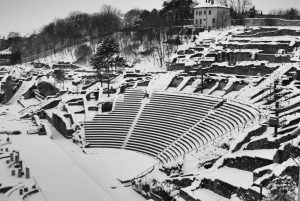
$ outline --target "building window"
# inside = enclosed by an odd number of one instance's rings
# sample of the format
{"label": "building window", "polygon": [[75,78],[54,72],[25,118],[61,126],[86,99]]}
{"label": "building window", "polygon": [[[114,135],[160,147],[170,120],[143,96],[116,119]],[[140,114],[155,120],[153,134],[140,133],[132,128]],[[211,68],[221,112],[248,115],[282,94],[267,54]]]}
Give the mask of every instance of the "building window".
{"label": "building window", "polygon": [[203,20],[206,21],[206,19]]}
{"label": "building window", "polygon": [[213,18],[212,21],[212,23],[215,23],[215,18]]}
{"label": "building window", "polygon": [[198,15],[198,11],[196,11],[196,15]]}
{"label": "building window", "polygon": [[211,15],[211,10],[209,10],[209,15]]}
{"label": "building window", "polygon": [[197,18],[195,21],[196,25],[198,22]]}
{"label": "building window", "polygon": [[206,15],[206,11],[204,11],[204,15]]}
{"label": "building window", "polygon": [[202,19],[201,20],[200,18],[199,23],[202,24]]}
{"label": "building window", "polygon": [[202,15],[202,11],[199,11],[199,15]]}

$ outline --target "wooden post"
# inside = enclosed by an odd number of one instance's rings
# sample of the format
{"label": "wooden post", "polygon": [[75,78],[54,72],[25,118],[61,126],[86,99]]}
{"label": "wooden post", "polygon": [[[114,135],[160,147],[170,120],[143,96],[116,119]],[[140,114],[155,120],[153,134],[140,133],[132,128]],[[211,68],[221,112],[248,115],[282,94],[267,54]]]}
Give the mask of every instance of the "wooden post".
{"label": "wooden post", "polygon": [[13,162],[14,160],[14,158],[13,153],[10,153],[10,162]]}
{"label": "wooden post", "polygon": [[19,161],[19,156],[18,152],[15,156],[15,162],[18,163]]}
{"label": "wooden post", "polygon": [[21,178],[22,176],[22,169],[19,168],[18,171],[18,177]]}
{"label": "wooden post", "polygon": [[26,179],[29,179],[30,177],[30,171],[28,167],[26,167],[25,171],[25,175]]}
{"label": "wooden post", "polygon": [[263,198],[262,191],[262,183],[260,186],[260,201],[262,201],[262,196]]}

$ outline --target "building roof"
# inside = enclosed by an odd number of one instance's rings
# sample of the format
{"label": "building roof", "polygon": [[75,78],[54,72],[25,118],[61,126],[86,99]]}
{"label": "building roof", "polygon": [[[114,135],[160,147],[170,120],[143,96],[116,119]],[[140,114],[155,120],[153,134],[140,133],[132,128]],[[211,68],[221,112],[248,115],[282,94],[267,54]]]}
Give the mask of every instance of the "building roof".
{"label": "building roof", "polygon": [[200,4],[194,7],[194,9],[203,8],[221,8],[230,9],[230,8],[217,3],[212,4],[210,3],[200,3]]}

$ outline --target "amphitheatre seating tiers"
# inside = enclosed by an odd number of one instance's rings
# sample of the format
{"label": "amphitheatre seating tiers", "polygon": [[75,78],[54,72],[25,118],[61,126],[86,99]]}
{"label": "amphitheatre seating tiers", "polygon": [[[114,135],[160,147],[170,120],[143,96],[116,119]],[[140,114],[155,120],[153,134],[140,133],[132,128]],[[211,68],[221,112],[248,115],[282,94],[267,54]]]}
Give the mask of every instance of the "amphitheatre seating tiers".
{"label": "amphitheatre seating tiers", "polygon": [[121,148],[121,147],[138,112],[145,94],[144,90],[140,89],[128,89],[125,93],[123,102],[118,103],[118,104],[115,108],[115,110],[108,114],[104,114],[96,115],[93,121],[85,122],[84,126],[85,132],[85,139],[90,148],[103,147],[107,147],[108,149],[111,144],[111,148]]}
{"label": "amphitheatre seating tiers", "polygon": [[[250,106],[246,105],[242,105],[241,103],[228,101],[220,107],[209,113],[204,117],[200,123],[194,126],[181,137],[177,139],[176,145],[181,144],[182,146],[189,147],[188,152],[193,150],[198,147],[205,144],[210,141],[212,141],[217,137],[232,131],[242,125],[244,125],[255,117],[257,111]],[[168,158],[171,151],[171,155],[176,155],[169,149],[175,147],[172,145],[159,154],[157,158],[162,157],[160,160],[164,160],[162,158]]]}
{"label": "amphitheatre seating tiers", "polygon": [[122,148],[155,157],[161,161],[165,161],[187,153],[235,129],[243,126],[256,117],[258,111],[250,106],[236,101],[227,100],[223,104],[219,104],[223,99],[214,96],[164,92],[153,92],[146,104],[141,107],[145,92],[142,90],[135,89],[126,91],[123,102],[119,102],[112,112],[95,116],[94,121],[85,122],[84,126],[85,130],[85,138],[89,148]]}
{"label": "amphitheatre seating tiers", "polygon": [[[157,92],[152,94],[151,100],[144,108],[143,112],[139,118],[125,149],[128,149],[138,144],[135,143],[140,142],[140,150],[146,145],[152,147],[155,143],[157,146],[160,142],[164,142],[164,146],[160,146],[159,152],[156,150],[150,148],[151,154],[157,154],[173,143],[176,144],[169,152],[166,157],[181,155],[196,147],[196,143],[193,141],[198,138],[182,138],[179,142],[173,142],[176,140],[191,127],[205,116],[221,99],[207,96],[200,96],[172,93]],[[147,136],[147,140],[145,140],[145,136]]]}

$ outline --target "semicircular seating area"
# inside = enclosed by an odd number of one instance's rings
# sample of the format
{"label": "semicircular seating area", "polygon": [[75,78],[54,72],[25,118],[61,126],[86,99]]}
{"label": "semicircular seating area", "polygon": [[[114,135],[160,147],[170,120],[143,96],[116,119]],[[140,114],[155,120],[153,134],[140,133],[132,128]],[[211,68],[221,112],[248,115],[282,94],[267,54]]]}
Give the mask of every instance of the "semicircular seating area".
{"label": "semicircular seating area", "polygon": [[[221,99],[207,96],[196,96],[172,93],[157,92],[152,95],[150,102],[145,106],[141,115],[137,122],[125,148],[126,149],[148,154],[155,157],[184,133],[190,129],[193,125],[204,117],[209,111],[213,109],[215,105],[221,101]],[[175,148],[174,156],[190,149],[188,146],[183,145]]]}
{"label": "semicircular seating area", "polygon": [[97,115],[93,121],[85,122],[84,126],[85,132],[85,139],[88,145],[87,148],[122,148],[148,155],[163,161],[167,161],[178,156],[183,155],[217,138],[238,128],[244,128],[247,124],[252,123],[254,119],[258,117],[258,111],[251,106],[236,101],[226,100],[213,96],[198,94],[198,95],[167,92],[154,92],[148,100],[144,100],[145,95],[145,91],[141,89],[131,89],[126,91],[123,102],[118,102],[115,107],[114,111],[107,114]]}
{"label": "semicircular seating area", "polygon": [[145,91],[142,89],[128,89],[125,94],[123,102],[118,102],[115,107],[114,111],[107,114],[101,114],[94,117],[93,121],[88,121],[84,123],[85,135],[85,139],[88,144],[88,147],[93,148],[121,148],[132,124],[138,112],[141,105],[141,102],[145,95]]}
{"label": "semicircular seating area", "polygon": [[190,148],[186,151],[179,154],[182,155],[193,150],[202,145],[206,144],[220,136],[233,131],[235,129],[240,128],[244,128],[248,122],[252,122],[256,118],[258,117],[258,111],[253,108],[252,107],[235,102],[227,101],[220,107],[213,110],[205,117],[201,121],[196,124],[187,132],[175,141],[174,141],[172,145],[168,147],[157,156],[160,160],[170,159],[175,153],[175,147],[184,146]]}

